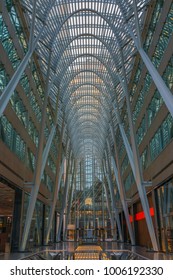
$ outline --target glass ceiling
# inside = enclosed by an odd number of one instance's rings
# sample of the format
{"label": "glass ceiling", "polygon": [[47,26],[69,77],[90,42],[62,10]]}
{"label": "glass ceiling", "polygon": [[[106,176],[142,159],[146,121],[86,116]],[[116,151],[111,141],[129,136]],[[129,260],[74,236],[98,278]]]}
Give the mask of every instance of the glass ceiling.
{"label": "glass ceiling", "polygon": [[[121,87],[119,83],[118,74],[123,78],[122,69],[122,61],[120,53],[120,48],[124,57],[124,64],[127,76],[127,80],[129,80],[134,61],[134,56],[136,51],[134,43],[129,34],[127,28],[128,24],[136,35],[133,0],[107,0],[103,1],[59,0],[37,0],[36,11],[36,19],[34,32],[35,38],[42,29],[43,31],[36,49],[37,54],[39,58],[41,70],[46,79],[48,61],[50,52],[52,52],[51,61],[51,76],[50,80],[54,80],[50,96],[54,108],[59,93],[59,107],[61,111],[61,116],[64,116],[66,124],[66,138],[70,138],[72,150],[75,158],[82,159],[93,156],[100,160],[103,158],[107,137],[111,138],[109,128],[109,122],[112,119],[116,128],[116,120],[112,105],[115,101],[115,93],[121,109],[124,99],[124,95]],[[140,27],[142,30],[147,5],[150,0],[136,0]],[[21,0],[28,25],[31,29],[33,4],[34,0]]]}

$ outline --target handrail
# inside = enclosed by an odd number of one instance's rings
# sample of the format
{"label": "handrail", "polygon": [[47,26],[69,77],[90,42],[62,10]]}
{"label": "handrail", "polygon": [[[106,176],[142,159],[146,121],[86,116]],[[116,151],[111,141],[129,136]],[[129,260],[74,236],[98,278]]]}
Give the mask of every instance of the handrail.
{"label": "handrail", "polygon": [[122,252],[128,253],[134,255],[136,255],[139,259],[143,259],[147,260],[149,259],[137,253],[127,249],[124,249],[120,250],[113,250],[109,251],[109,250],[106,251],[111,253],[112,251],[112,254],[117,253],[124,253]]}
{"label": "handrail", "polygon": [[[56,256],[59,255],[61,261],[63,258],[64,253],[66,255],[64,256],[71,260],[72,258],[74,261],[75,257],[75,254],[80,254],[93,253],[97,253],[98,255],[98,259],[101,260],[105,257],[103,254],[106,254],[108,258],[111,258],[111,254],[116,256],[116,253],[122,253],[121,255],[124,253],[128,253],[130,257],[130,255],[135,256],[139,259],[143,260],[147,260],[149,259],[137,253],[130,250],[124,249],[120,250],[107,250],[103,251],[95,250],[90,250],[84,251],[86,250],[78,251],[72,251],[72,252],[61,250],[44,250],[37,252],[32,253],[22,258],[19,259],[21,260],[32,259],[32,257],[38,256],[39,258],[46,259],[46,256],[45,258],[40,255],[47,253],[48,254],[52,252],[53,253],[57,253]],[[53,261],[53,256],[52,259]],[[120,259],[121,261],[121,256]]]}
{"label": "handrail", "polygon": [[35,256],[40,256],[42,254],[53,252],[52,253],[54,252],[57,253],[56,255],[60,254],[58,255],[62,256],[63,250],[43,250],[41,251],[32,253],[24,257],[20,258],[20,260],[25,260],[29,258],[29,259]]}

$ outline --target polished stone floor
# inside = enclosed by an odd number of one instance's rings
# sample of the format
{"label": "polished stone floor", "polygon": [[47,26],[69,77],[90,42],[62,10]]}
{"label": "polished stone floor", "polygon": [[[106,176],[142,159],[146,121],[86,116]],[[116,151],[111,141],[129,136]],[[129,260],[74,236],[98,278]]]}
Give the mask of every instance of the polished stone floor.
{"label": "polished stone floor", "polygon": [[[157,260],[173,260],[173,254],[166,254],[161,252],[157,252],[149,251],[146,248],[138,246],[131,246],[127,244],[122,243],[113,241],[104,241],[106,242],[101,242],[100,246],[102,247],[103,251],[108,252],[116,252],[116,250],[129,250],[146,258],[146,259]],[[50,246],[46,246],[34,248],[30,252],[8,253],[0,254],[0,260],[19,260],[28,256],[32,254],[33,253],[39,252],[47,250],[63,252],[71,252],[71,253],[75,251],[79,244],[76,242],[60,242]]]}

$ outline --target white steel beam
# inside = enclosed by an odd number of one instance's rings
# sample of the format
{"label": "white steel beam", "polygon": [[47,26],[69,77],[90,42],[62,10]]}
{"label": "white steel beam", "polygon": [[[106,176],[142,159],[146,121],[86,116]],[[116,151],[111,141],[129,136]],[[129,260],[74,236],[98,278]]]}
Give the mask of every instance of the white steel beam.
{"label": "white steel beam", "polygon": [[106,162],[105,165],[104,164],[105,168],[106,172],[107,170],[106,175],[107,179],[110,193],[112,202],[112,206],[116,222],[119,235],[120,242],[121,241],[123,241],[123,237],[122,230],[120,222],[119,215],[116,205],[115,196],[113,185],[111,174],[111,172],[109,160],[105,151],[106,156],[106,160],[107,162],[108,168],[106,168]]}
{"label": "white steel beam", "polygon": [[165,83],[163,79],[153,64],[151,60],[147,54],[144,50],[141,43],[140,32],[138,31],[139,29],[139,21],[136,6],[136,1],[134,0],[134,7],[135,21],[137,32],[137,37],[135,37],[134,33],[129,24],[126,24],[127,28],[128,31],[135,44],[136,47],[142,59],[156,86],[166,105],[168,109],[172,116],[173,118],[173,95],[172,93]]}
{"label": "white steel beam", "polygon": [[[141,203],[145,214],[146,220],[147,225],[152,244],[155,251],[158,251],[159,248],[158,245],[151,216],[150,217],[150,212],[149,205],[146,193],[146,191],[143,185],[143,177],[142,168],[139,156],[139,153],[136,141],[136,137],[132,118],[131,106],[130,101],[127,83],[126,72],[124,64],[124,59],[123,54],[121,49],[122,68],[124,81],[120,80],[125,96],[126,100],[127,111],[130,130],[130,134],[132,149],[134,162],[135,170],[135,174],[133,168],[133,166],[131,166],[136,183],[139,194],[140,200],[141,198]],[[116,101],[116,110],[118,113],[119,119],[120,117],[119,108],[118,99],[117,101],[117,96],[115,93]],[[128,157],[130,155],[129,154],[127,150],[126,149]],[[131,161],[129,157],[129,159],[131,165]],[[121,124],[121,118],[119,121],[120,121]],[[123,134],[122,137],[123,139]]]}
{"label": "white steel beam", "polygon": [[63,238],[64,242],[67,237],[67,228],[69,220],[70,212],[72,204],[74,189],[75,184],[74,180],[75,182],[76,172],[76,167],[74,163],[72,178],[71,182],[71,186],[70,191],[68,202],[67,210],[66,221],[65,230]]}
{"label": "white steel beam", "polygon": [[34,176],[34,182],[32,187],[31,194],[27,211],[25,223],[20,250],[23,251],[25,250],[29,233],[30,228],[34,211],[38,194],[40,184],[42,167],[42,157],[44,142],[44,131],[46,120],[46,111],[48,99],[49,91],[49,84],[50,70],[51,56],[51,52],[49,56],[49,57],[46,86],[44,101],[42,113],[42,118],[40,127],[39,140],[37,153],[36,162],[36,166]]}
{"label": "white steel beam", "polygon": [[135,245],[135,241],[134,234],[130,221],[128,207],[127,203],[126,198],[123,181],[122,178],[120,166],[118,155],[118,151],[117,147],[116,142],[113,131],[113,128],[110,126],[112,136],[114,144],[115,150],[116,163],[112,153],[109,141],[107,138],[107,143],[109,151],[111,155],[111,159],[114,171],[115,176],[118,189],[122,205],[126,221],[127,227],[128,229],[131,242],[132,245]]}
{"label": "white steel beam", "polygon": [[[114,233],[114,220],[111,209],[109,201],[109,194],[108,189],[107,182],[106,183],[105,180],[107,181],[106,177],[105,168],[104,169],[104,165],[103,163],[102,168],[105,179],[103,178],[104,182],[103,180],[103,185],[105,192],[106,198],[106,202],[108,213],[110,218],[112,233]],[[116,235],[114,235],[115,240],[116,239]]]}
{"label": "white steel beam", "polygon": [[[34,29],[35,25],[36,9],[36,3],[37,1],[35,0],[33,6],[32,21],[30,33],[29,46],[28,50],[26,54],[22,60],[14,74],[8,84],[3,91],[0,97],[0,117],[1,117],[16,87],[20,80],[23,73],[29,62],[29,60],[31,57],[36,48],[37,44],[38,43],[45,28],[45,24],[44,26],[39,32],[36,38],[34,40]],[[56,1],[53,1],[52,6],[53,4]],[[48,13],[46,18],[48,17],[49,13]]]}
{"label": "white steel beam", "polygon": [[64,211],[66,206],[67,201],[67,197],[69,185],[69,170],[71,170],[72,163],[71,154],[71,152],[68,160],[68,161],[66,173],[65,184],[63,197],[62,201],[62,205],[61,209],[60,218],[58,231],[57,240],[60,241],[60,237],[61,233],[62,225],[64,215]]}

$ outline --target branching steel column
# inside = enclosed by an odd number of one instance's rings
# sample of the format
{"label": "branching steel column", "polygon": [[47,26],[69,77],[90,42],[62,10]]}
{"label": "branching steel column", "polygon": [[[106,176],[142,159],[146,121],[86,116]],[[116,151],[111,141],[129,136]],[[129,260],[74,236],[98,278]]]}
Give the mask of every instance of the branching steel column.
{"label": "branching steel column", "polygon": [[46,244],[48,243],[50,232],[52,225],[53,217],[55,210],[56,205],[58,197],[59,188],[60,186],[60,182],[62,174],[60,171],[61,171],[61,167],[62,153],[62,143],[64,128],[64,121],[62,127],[61,132],[61,136],[59,141],[58,150],[58,156],[56,164],[56,174],[54,188],[53,200],[51,206],[50,212],[48,220],[48,225],[47,229],[46,236],[45,240]]}
{"label": "branching steel column", "polygon": [[[119,110],[118,105],[115,107],[114,103],[113,106],[116,116],[117,121],[120,131],[124,144],[129,160],[134,176],[135,176],[135,169],[133,153],[127,137],[123,126],[120,118],[120,114]],[[116,98],[116,102],[118,102],[117,100]]]}
{"label": "branching steel column", "polygon": [[[56,104],[55,114],[54,125],[53,125],[50,133],[45,147],[43,152],[42,159],[42,164],[40,178],[41,179],[45,168],[48,156],[51,146],[56,130],[56,129],[58,122],[58,105],[59,99],[59,95],[58,93]],[[49,93],[50,91],[50,86],[49,88]]]}
{"label": "branching steel column", "polygon": [[36,8],[37,0],[35,0],[33,5],[32,18],[31,25],[30,36],[29,41],[29,45],[28,47],[31,52],[32,52],[34,40],[34,32],[35,26],[36,12]]}
{"label": "branching steel column", "polygon": [[40,224],[41,222],[39,218],[39,212],[38,205],[36,205],[36,221],[37,235],[38,244],[40,245],[41,243],[41,233]]}
{"label": "branching steel column", "polygon": [[152,63],[150,59],[146,53],[143,49],[140,49],[138,50],[142,58],[142,59],[146,66],[155,84],[163,99],[168,109],[172,116],[173,118],[173,97],[172,93],[166,85],[164,81]]}
{"label": "branching steel column", "polygon": [[[34,1],[32,16],[32,23],[31,27],[29,43],[29,47],[28,51],[18,67],[10,81],[2,93],[1,97],[0,98],[0,118],[3,113],[19,81],[33,53],[40,38],[43,31],[43,29],[40,31],[36,39],[34,41],[34,31],[36,12],[36,2],[38,1]],[[5,5],[5,3],[2,4]]]}
{"label": "branching steel column", "polygon": [[[156,238],[153,225],[149,210],[149,206],[147,197],[146,192],[144,186],[145,186],[145,182],[137,180],[141,177],[138,176],[138,179],[137,179],[135,169],[134,171],[134,167],[135,163],[132,160],[132,158],[130,158],[130,154],[127,149],[126,150],[129,160],[132,170],[136,183],[138,189],[140,200],[141,198],[141,203],[145,214],[147,225],[154,250],[158,251],[158,247]],[[124,145],[125,143],[125,142],[122,132],[123,129],[124,135],[125,133],[123,126],[121,124],[122,129],[120,130],[123,139]],[[131,165],[131,162],[133,162],[133,165]],[[117,107],[116,112],[118,109]],[[119,121],[118,124],[120,124]],[[132,154],[132,149],[131,152]],[[126,145],[124,146],[126,147]],[[152,235],[151,233],[152,231]],[[126,138],[127,140],[127,137]],[[130,148],[130,145],[129,146]]]}
{"label": "branching steel column", "polygon": [[105,208],[104,199],[104,187],[102,182],[102,228],[106,227],[105,226],[105,209],[104,206]]}
{"label": "branching steel column", "polygon": [[[22,60],[14,74],[8,84],[5,88],[0,97],[0,118],[3,113],[15,89],[20,80],[22,75],[26,68],[32,55],[36,48],[37,44],[39,41],[42,35],[46,25],[44,24],[43,28],[39,31],[37,36],[34,40],[34,33],[36,14],[36,8],[37,0],[35,0],[33,4],[32,19],[30,34],[28,49],[27,53],[26,54]],[[49,15],[51,9],[49,9],[46,16],[45,23]],[[56,0],[53,0],[51,4],[51,8],[53,6]],[[5,4],[2,0],[2,4],[5,5]]]}
{"label": "branching steel column", "polygon": [[126,25],[128,29],[128,31],[130,35],[134,41],[136,47],[142,59],[152,78],[165,103],[168,109],[172,116],[173,118],[173,97],[172,93],[168,87],[166,85],[163,79],[153,64],[151,60],[147,54],[144,50],[141,43],[139,27],[139,23],[138,16],[137,12],[136,1],[134,0],[134,4],[135,20],[137,32],[137,39],[135,36],[132,29],[130,28],[129,24]]}
{"label": "branching steel column", "polygon": [[[71,169],[69,175],[70,180],[71,178],[71,182],[69,179],[69,185],[67,194],[66,198],[66,202],[67,202],[65,206],[64,212],[66,215],[66,222],[64,226],[65,230],[63,236],[63,240],[65,239],[67,227],[68,219],[67,220],[69,206],[71,201],[71,197],[73,192],[73,184],[75,172],[75,161],[73,158],[73,163],[71,165]],[[70,208],[71,210],[71,205]]]}
{"label": "branching steel column", "polygon": [[47,76],[46,83],[46,87],[44,101],[42,113],[42,118],[40,127],[39,140],[37,154],[36,163],[36,167],[34,175],[34,182],[32,187],[30,199],[29,204],[27,211],[26,219],[24,229],[20,250],[24,251],[25,250],[28,237],[32,219],[34,211],[38,193],[40,184],[41,177],[42,161],[42,157],[44,142],[44,131],[46,120],[46,111],[48,98],[49,92],[49,86],[50,70],[51,58],[51,54],[50,52],[49,58]]}
{"label": "branching steel column", "polygon": [[[135,174],[133,169],[134,169],[133,165],[131,166],[137,186],[143,209],[145,214],[146,220],[147,225],[150,236],[154,250],[158,251],[158,246],[156,237],[152,220],[150,213],[148,201],[145,188],[144,189],[144,184],[142,170],[139,154],[137,146],[134,127],[132,119],[132,115],[130,102],[128,89],[126,76],[126,72],[124,64],[124,59],[123,54],[121,49],[122,69],[124,78],[124,82],[120,80],[126,99],[127,112],[128,116],[130,131],[130,135],[132,147],[134,164],[135,168]],[[116,102],[117,107],[115,112],[120,126],[121,122],[119,110],[119,106],[117,98],[117,94],[115,94]],[[129,158],[130,163],[132,162],[131,158]],[[129,151],[127,151],[128,157],[129,155]],[[119,130],[122,131],[122,128]]]}
{"label": "branching steel column", "polygon": [[[124,212],[125,217],[131,241],[131,245],[135,245],[135,240],[134,235],[130,221],[128,207],[126,199],[122,177],[121,172],[119,160],[118,155],[118,151],[114,134],[112,126],[110,124],[110,128],[114,144],[116,161],[116,163],[112,153],[109,141],[107,140],[108,145],[111,156],[111,158],[115,175],[116,180],[118,189],[119,191],[121,201]],[[117,162],[117,166],[116,164]]]}
{"label": "branching steel column", "polygon": [[72,159],[71,161],[71,156],[70,154],[67,167],[66,174],[65,184],[63,197],[62,201],[62,205],[61,209],[60,218],[58,231],[58,235],[57,240],[60,241],[60,237],[61,233],[62,225],[64,215],[64,211],[66,204],[69,183],[69,170],[71,169],[72,161],[71,163]]}
{"label": "branching steel column", "polygon": [[[106,174],[109,188],[111,196],[111,197],[113,208],[114,213],[116,222],[119,235],[120,242],[121,241],[123,241],[123,236],[120,222],[118,210],[117,211],[115,197],[113,186],[112,178],[111,174],[111,170],[109,161],[106,151],[105,153],[108,167],[107,172]],[[106,170],[106,162],[105,164],[105,172]]]}
{"label": "branching steel column", "polygon": [[76,172],[75,176],[74,189],[74,203],[73,201],[74,209],[74,217],[75,231],[74,239],[76,242],[77,238],[77,214],[76,199],[76,191],[77,193],[76,189],[77,190],[76,186],[77,188],[76,180],[78,165],[78,163],[76,163]]}
{"label": "branching steel column", "polygon": [[139,24],[138,17],[137,5],[136,0],[133,0],[133,4],[135,17],[136,31],[137,31],[138,45],[140,49],[142,46],[141,32]]}
{"label": "branching steel column", "polygon": [[74,181],[76,177],[76,166],[74,162],[74,165],[72,177],[70,192],[68,205],[67,209],[66,224],[65,229],[65,233],[63,237],[63,240],[65,240],[67,235],[67,229],[69,217],[72,203],[74,190],[74,185],[75,185]]}
{"label": "branching steel column", "polygon": [[92,164],[93,162],[92,167],[92,190],[93,204],[93,228],[96,229],[96,218],[95,203],[95,186],[94,182],[95,168],[95,159],[96,158],[92,159]]}
{"label": "branching steel column", "polygon": [[[113,219],[111,208],[109,202],[109,195],[107,183],[105,181],[108,179],[104,179],[103,185],[105,192],[106,198],[106,202],[108,213],[110,218],[112,231],[113,231],[114,227],[114,217]],[[106,178],[106,173],[104,171],[104,164],[103,167],[102,167],[105,178]]]}
{"label": "branching steel column", "polygon": [[41,176],[39,177],[42,177],[46,164],[48,156],[50,149],[55,133],[56,129],[56,125],[53,125],[53,126],[50,133],[45,147],[43,152],[42,161]]}

